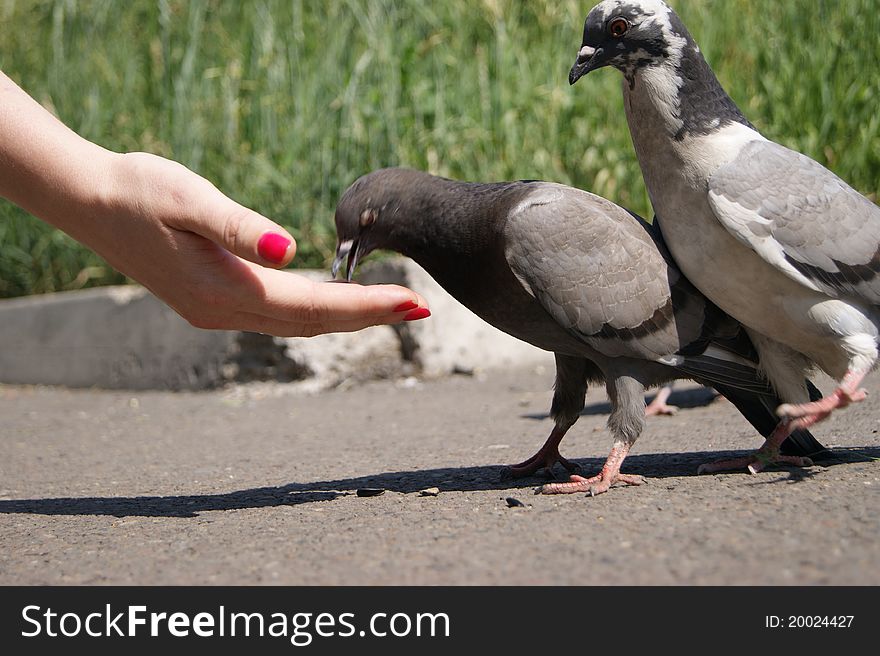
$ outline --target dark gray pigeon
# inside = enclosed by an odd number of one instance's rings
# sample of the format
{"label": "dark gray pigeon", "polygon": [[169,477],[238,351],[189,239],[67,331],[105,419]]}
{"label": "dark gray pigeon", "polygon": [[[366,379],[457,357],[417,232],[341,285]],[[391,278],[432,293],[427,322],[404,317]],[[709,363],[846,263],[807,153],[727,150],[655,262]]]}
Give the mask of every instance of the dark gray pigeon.
{"label": "dark gray pigeon", "polygon": [[[608,423],[615,439],[612,451],[600,474],[592,478],[573,476],[571,482],[545,485],[543,492],[605,492],[613,483],[639,484],[639,477],[619,473],[621,464],[645,425],[644,388],[680,378],[692,378],[725,394],[762,435],[769,435],[778,423],[773,412],[779,400],[758,373],[754,351],[741,326],[708,301],[673,266],[655,230],[637,216],[601,197],[559,184],[532,181],[486,184],[457,182],[406,169],[385,169],[363,176],[344,193],[335,213],[338,241],[333,276],[346,260],[346,277],[350,280],[359,260],[376,249],[392,249],[415,260],[454,297],[487,322],[516,337],[555,354],[557,370],[551,414],[556,424],[544,446],[531,458],[509,469],[514,476],[525,476],[559,462],[571,472],[575,467],[559,455],[558,444],[583,411],[587,382],[604,382],[613,408]],[[807,431],[798,431],[783,445],[791,462],[808,464],[808,457],[828,453]]]}
{"label": "dark gray pigeon", "polygon": [[[611,65],[623,73],[623,98],[630,131],[653,206],[661,219],[660,228],[678,267],[708,298],[747,327],[766,373],[786,404],[777,409],[784,420],[759,454],[752,457],[713,465],[708,471],[752,465],[762,459],[794,429],[807,427],[828,416],[835,409],[866,398],[859,384],[876,363],[880,309],[880,209],[820,164],[763,137],[749,122],[721,86],[679,17],[661,0],[606,0],[592,9],[586,20],[581,48],[569,77],[571,84],[592,70]],[[811,402],[803,377],[816,365],[840,382],[831,396]]]}

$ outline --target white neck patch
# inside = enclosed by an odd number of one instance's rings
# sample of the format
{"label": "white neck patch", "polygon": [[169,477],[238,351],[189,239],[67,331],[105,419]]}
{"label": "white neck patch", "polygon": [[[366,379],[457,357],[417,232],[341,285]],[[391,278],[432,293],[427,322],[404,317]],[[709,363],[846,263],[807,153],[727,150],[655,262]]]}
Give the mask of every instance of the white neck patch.
{"label": "white neck patch", "polygon": [[[678,74],[687,44],[686,38],[677,34],[673,29],[671,20],[672,10],[664,3],[659,0],[643,0],[637,5],[654,13],[641,19],[640,24],[657,26],[669,51],[665,59],[659,66],[648,66],[640,69],[640,81],[644,84],[658,111],[672,134],[677,133],[685,125],[681,115],[680,93],[685,80]],[[627,79],[632,80],[636,72],[633,68],[625,72]],[[636,51],[636,56],[650,57],[646,51]],[[621,3],[616,0],[612,4],[618,7]]]}

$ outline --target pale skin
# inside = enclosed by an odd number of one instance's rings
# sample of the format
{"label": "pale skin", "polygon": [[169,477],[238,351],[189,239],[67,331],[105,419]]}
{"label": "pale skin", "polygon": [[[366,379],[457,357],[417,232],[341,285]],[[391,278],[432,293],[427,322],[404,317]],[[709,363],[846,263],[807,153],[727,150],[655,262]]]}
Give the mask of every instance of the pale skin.
{"label": "pale skin", "polygon": [[285,337],[360,330],[369,326],[424,318],[430,314],[425,299],[411,290],[395,285],[364,286],[329,282],[315,282],[291,272],[277,270],[291,263],[296,251],[295,239],[280,225],[228,198],[208,181],[180,164],[148,153],[115,153],[77,136],[0,71],[0,195],[61,230],[105,258],[112,267],[143,284],[190,323],[199,328],[254,331]]}

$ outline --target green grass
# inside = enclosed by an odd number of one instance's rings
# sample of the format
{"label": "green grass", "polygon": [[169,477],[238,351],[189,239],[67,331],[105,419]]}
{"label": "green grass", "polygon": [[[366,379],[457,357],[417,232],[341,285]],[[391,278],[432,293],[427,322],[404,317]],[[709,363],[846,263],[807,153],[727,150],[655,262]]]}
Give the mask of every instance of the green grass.
{"label": "green grass", "polygon": [[[145,150],[176,159],[214,181],[225,193],[290,227],[299,242],[298,266],[326,267],[334,246],[332,214],[337,197],[358,176],[379,166],[404,165],[463,179],[543,178],[587,188],[646,215],[650,212],[622,113],[618,74],[606,69],[569,88],[566,75],[579,45],[583,20],[592,3],[569,0],[255,0],[243,2],[228,0],[5,0],[0,3],[0,67],[80,134],[116,151]],[[727,89],[751,119],[767,135],[812,156],[875,199],[880,186],[880,4],[875,0],[691,0],[675,4]],[[0,200],[0,297],[119,282],[122,278],[85,249],[6,202]]]}

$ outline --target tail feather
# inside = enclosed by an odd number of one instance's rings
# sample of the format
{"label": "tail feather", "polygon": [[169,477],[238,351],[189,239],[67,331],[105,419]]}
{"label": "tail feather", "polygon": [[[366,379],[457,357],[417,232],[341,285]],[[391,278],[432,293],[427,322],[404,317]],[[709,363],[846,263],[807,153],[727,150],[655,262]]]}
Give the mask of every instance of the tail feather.
{"label": "tail feather", "polygon": [[685,375],[712,387],[723,386],[730,389],[738,389],[747,394],[758,395],[775,396],[773,389],[767,380],[761,376],[755,366],[751,366],[742,362],[731,361],[705,355],[687,357],[677,368]]}

